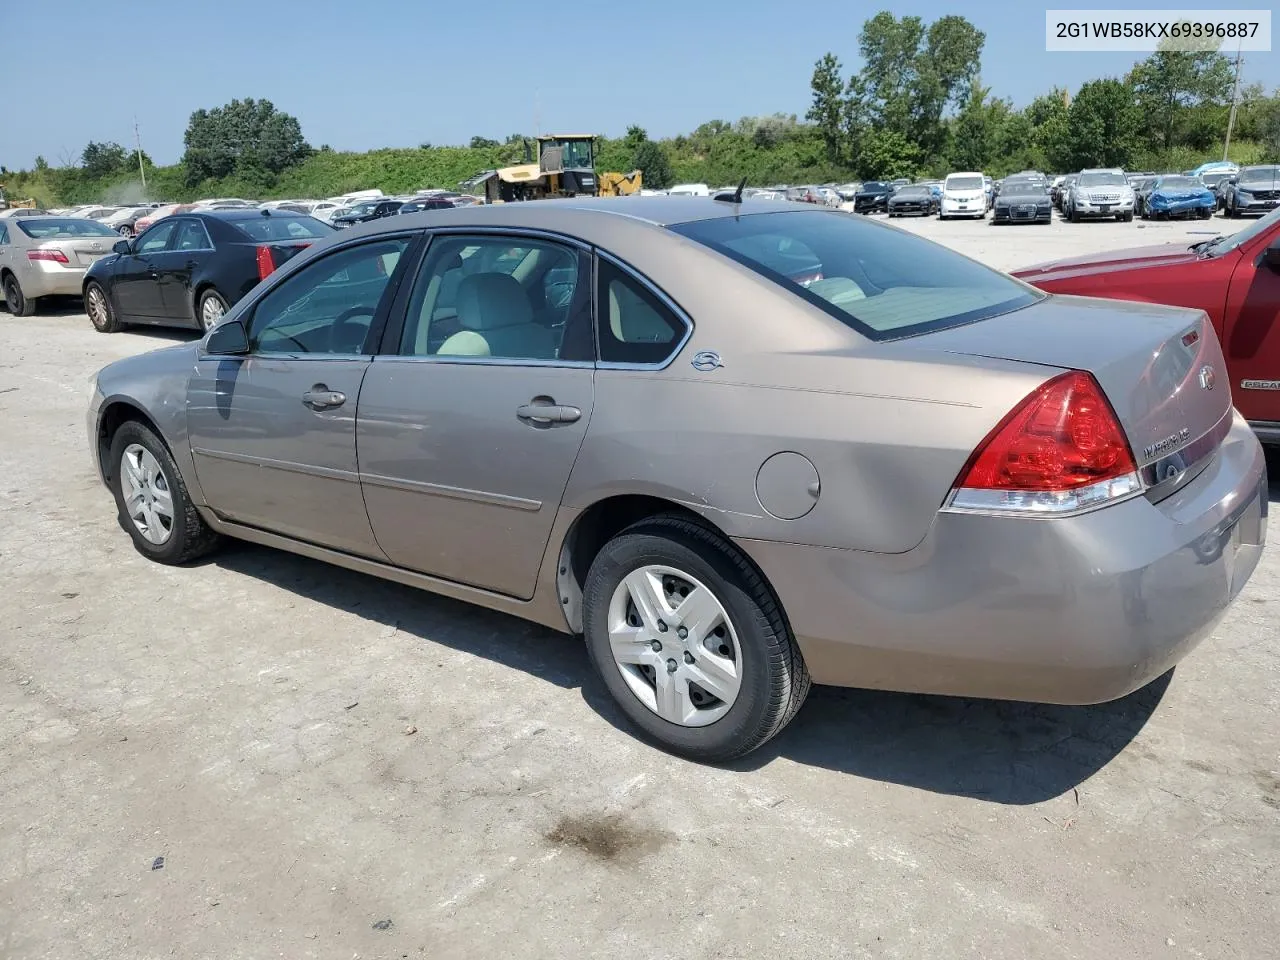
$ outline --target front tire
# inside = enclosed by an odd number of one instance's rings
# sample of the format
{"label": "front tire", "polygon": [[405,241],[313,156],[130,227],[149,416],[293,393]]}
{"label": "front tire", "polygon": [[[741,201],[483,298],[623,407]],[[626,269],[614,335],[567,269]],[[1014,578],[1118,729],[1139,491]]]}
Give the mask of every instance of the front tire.
{"label": "front tire", "polygon": [[6,305],[12,316],[28,317],[35,313],[36,301],[28,298],[24,295],[16,278],[11,275],[6,277],[3,286]]}
{"label": "front tire", "polygon": [[809,690],[810,678],[781,610],[758,572],[732,544],[699,523],[673,516],[660,516],[637,523],[607,543],[592,563],[584,590],[584,629],[589,656],[616,703],[645,736],[671,752],[699,762],[724,762],[751,752],[779,733],[796,713]]}
{"label": "front tire", "polygon": [[107,463],[112,470],[111,487],[117,503],[120,521],[130,535],[137,550],[148,559],[167,565],[182,564],[209,552],[217,545],[218,535],[207,525],[194,506],[177,466],[164,443],[145,425],[131,420],[120,426],[112,439]]}
{"label": "front tire", "polygon": [[114,311],[104,289],[96,282],[90,282],[87,286],[85,292],[85,305],[86,313],[95,329],[99,332],[106,333],[118,332],[123,326]]}

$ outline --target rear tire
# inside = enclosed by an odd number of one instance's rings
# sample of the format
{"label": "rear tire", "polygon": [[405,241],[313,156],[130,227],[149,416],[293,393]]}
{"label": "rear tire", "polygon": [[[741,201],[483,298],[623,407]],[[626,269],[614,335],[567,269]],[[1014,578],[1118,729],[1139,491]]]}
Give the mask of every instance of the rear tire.
{"label": "rear tire", "polygon": [[[584,631],[589,657],[616,703],[646,737],[668,751],[699,762],[723,762],[747,754],[778,734],[794,716],[809,691],[810,677],[780,608],[754,566],[730,542],[698,523],[676,516],[657,516],[631,526],[606,544],[592,563],[584,590]],[[688,621],[713,624],[704,635],[694,625],[684,637],[679,602],[691,592],[707,591],[698,607],[719,612]],[[677,721],[664,719],[663,689],[682,689]],[[651,585],[657,602],[642,613],[634,601],[636,582]],[[732,689],[731,703],[698,686],[700,675]],[[610,631],[623,636],[616,655]]]}
{"label": "rear tire", "polygon": [[[219,536],[205,522],[194,506],[181,475],[166,446],[151,429],[137,421],[130,420],[121,425],[112,438],[107,465],[112,472],[111,488],[116,500],[121,523],[130,535],[137,550],[144,556],[158,563],[177,566],[210,552],[218,544]],[[144,493],[140,498],[121,463],[127,454],[145,463],[155,474],[141,489]],[[153,533],[149,537],[143,528],[149,528]],[[164,518],[167,500],[168,518]]]}
{"label": "rear tire", "polygon": [[201,329],[207,332],[224,316],[229,306],[226,301],[216,290],[208,289],[202,293],[198,300],[196,310],[196,319],[200,323]]}
{"label": "rear tire", "polygon": [[35,313],[36,301],[25,297],[15,276],[10,275],[5,278],[3,286],[6,305],[12,316],[28,317]]}
{"label": "rear tire", "polygon": [[127,239],[131,239],[134,235],[134,231],[133,227],[127,224],[123,224],[117,230],[119,235]]}
{"label": "rear tire", "polygon": [[104,289],[96,282],[90,282],[85,288],[85,311],[96,331],[104,333],[111,333],[118,332],[123,326],[114,311]]}

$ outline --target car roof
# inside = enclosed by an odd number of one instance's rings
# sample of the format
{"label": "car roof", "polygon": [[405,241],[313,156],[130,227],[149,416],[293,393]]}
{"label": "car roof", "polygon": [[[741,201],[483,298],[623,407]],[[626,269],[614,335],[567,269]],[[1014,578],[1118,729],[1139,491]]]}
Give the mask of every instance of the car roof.
{"label": "car roof", "polygon": [[179,215],[207,217],[224,221],[239,221],[259,219],[266,217],[277,218],[299,218],[308,216],[285,209],[272,208],[268,210],[256,208],[226,208],[211,210],[191,210]]}

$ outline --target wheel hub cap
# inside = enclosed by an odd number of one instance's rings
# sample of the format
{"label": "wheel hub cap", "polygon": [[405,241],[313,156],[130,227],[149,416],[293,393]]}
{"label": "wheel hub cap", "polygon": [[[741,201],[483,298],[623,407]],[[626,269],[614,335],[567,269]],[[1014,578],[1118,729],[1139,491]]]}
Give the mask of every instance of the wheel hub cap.
{"label": "wheel hub cap", "polygon": [[610,601],[609,624],[611,651],[621,675],[634,695],[650,710],[666,721],[688,727],[708,726],[723,717],[736,701],[741,685],[741,655],[737,637],[724,606],[706,585],[676,568],[649,564],[628,574],[616,589]]}
{"label": "wheel hub cap", "polygon": [[174,511],[170,486],[156,458],[145,448],[138,444],[129,444],[123,453],[120,466],[121,487],[127,513],[138,532],[149,542],[156,545],[163,545],[172,535]]}

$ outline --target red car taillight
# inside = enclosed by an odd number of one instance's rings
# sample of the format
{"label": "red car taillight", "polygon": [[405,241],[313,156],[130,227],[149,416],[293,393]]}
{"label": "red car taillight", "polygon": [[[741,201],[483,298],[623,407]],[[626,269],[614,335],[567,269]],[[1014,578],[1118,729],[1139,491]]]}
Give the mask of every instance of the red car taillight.
{"label": "red car taillight", "polygon": [[1005,417],[974,452],[958,479],[948,509],[1050,515],[1070,512],[1132,495],[1142,489],[1133,455],[1118,419],[1095,379],[1087,372],[1071,370],[1038,387]]}
{"label": "red car taillight", "polygon": [[69,263],[68,257],[61,250],[52,250],[34,249],[27,251],[27,258],[31,261],[50,261],[64,264]]}
{"label": "red car taillight", "polygon": [[267,277],[275,270],[276,266],[272,253],[271,248],[267,246],[259,246],[257,249],[257,263],[259,279],[261,280]]}

